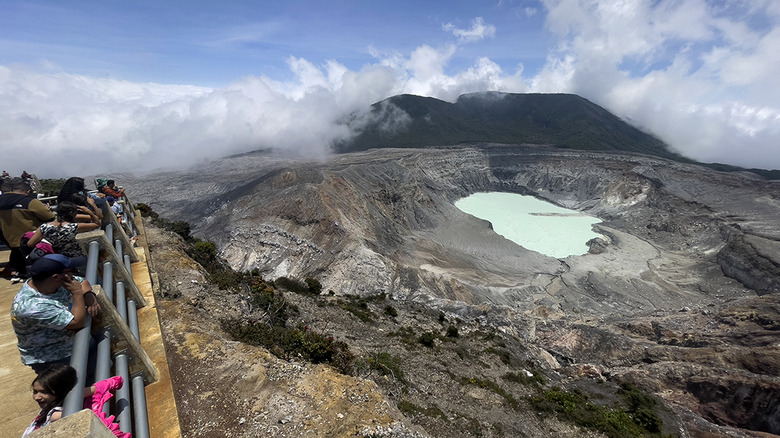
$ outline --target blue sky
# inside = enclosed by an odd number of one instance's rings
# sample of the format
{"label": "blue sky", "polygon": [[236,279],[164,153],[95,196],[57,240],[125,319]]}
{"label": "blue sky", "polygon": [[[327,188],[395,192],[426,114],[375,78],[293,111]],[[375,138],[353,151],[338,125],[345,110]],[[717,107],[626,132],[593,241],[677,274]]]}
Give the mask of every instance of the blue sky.
{"label": "blue sky", "polygon": [[11,2],[0,17],[3,64],[50,62],[71,73],[93,75],[108,75],[132,81],[185,84],[220,87],[244,75],[264,75],[281,80],[290,73],[285,62],[290,55],[317,63],[334,59],[354,71],[377,60],[370,51],[409,53],[420,45],[442,46],[458,40],[451,32],[442,29],[442,24],[451,23],[456,27],[469,28],[475,16],[491,16],[491,25],[503,27],[499,37],[505,43],[495,44],[495,37],[462,47],[447,67],[452,71],[469,64],[474,57],[486,56],[513,69],[521,61],[541,68],[552,39],[543,32],[543,23],[538,14],[529,18],[526,8],[537,11],[540,6],[534,3],[501,3],[465,1],[432,2],[414,1],[373,2],[369,1],[301,1],[277,2],[224,1],[55,2]]}
{"label": "blue sky", "polygon": [[327,156],[330,141],[351,135],[336,122],[345,114],[363,110],[372,103],[395,94],[410,93],[454,101],[460,93],[482,91],[577,93],[662,138],[677,151],[701,161],[780,169],[780,2],[773,0],[735,1],[669,0],[387,1],[307,1],[263,2],[239,1],[34,1],[16,2],[0,0],[0,166],[13,173],[32,169],[40,174],[79,174],[167,166],[185,166],[222,155],[269,147],[300,151],[306,156]]}

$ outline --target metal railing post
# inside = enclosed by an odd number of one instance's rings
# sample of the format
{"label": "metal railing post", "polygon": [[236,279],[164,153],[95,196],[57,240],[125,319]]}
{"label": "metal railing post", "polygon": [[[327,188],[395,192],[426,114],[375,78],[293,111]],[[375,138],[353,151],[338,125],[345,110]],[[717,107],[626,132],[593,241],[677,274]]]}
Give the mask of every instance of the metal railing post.
{"label": "metal railing post", "polygon": [[116,374],[121,376],[125,383],[122,387],[116,391],[116,407],[117,413],[116,418],[118,419],[121,431],[125,432],[132,433],[132,426],[130,398],[130,391],[131,383],[129,379],[129,369],[128,362],[129,358],[125,352],[121,352],[115,356],[116,368]]}
{"label": "metal railing post", "polygon": [[136,339],[140,341],[139,328],[138,323],[137,310],[135,301],[131,299],[127,301],[128,313],[128,325]]}
{"label": "metal railing post", "polygon": [[[102,329],[102,334],[99,340],[97,348],[97,363],[95,380],[99,381],[107,379],[111,376],[111,332],[108,327]],[[109,301],[113,301],[113,265],[110,261],[106,261],[103,265],[103,290]],[[107,412],[109,407],[109,402],[106,402],[102,408],[103,412]]]}
{"label": "metal railing post", "polygon": [[[86,376],[89,351],[89,345],[91,334],[92,318],[88,313],[85,318],[84,327],[77,332],[74,338],[70,364],[76,371],[77,375],[77,383],[74,389],[68,393],[63,404],[63,415],[66,416],[79,411],[83,406],[83,389],[86,385],[87,381]],[[97,279],[97,270],[100,245],[98,241],[94,241],[89,243],[88,252],[88,257],[86,271],[86,279],[92,283],[96,283]]]}
{"label": "metal railing post", "polygon": [[132,275],[131,262],[130,256],[129,254],[125,254],[124,257],[124,263],[126,268],[128,272]]}
{"label": "metal railing post", "polygon": [[[108,328],[104,328],[101,332],[97,347],[97,364],[95,374],[95,380],[96,382],[108,379],[111,375],[111,332]],[[102,407],[102,412],[108,412],[109,406],[108,400]]]}
{"label": "metal railing post", "polygon": [[96,284],[97,280],[98,257],[99,257],[100,244],[98,241],[94,241],[89,244],[88,256],[86,270],[86,278],[91,284]]}
{"label": "metal railing post", "polygon": [[114,284],[113,275],[113,263],[110,261],[106,261],[103,265],[103,285],[102,283],[103,290],[109,300],[113,302],[113,288]]}
{"label": "metal railing post", "polygon": [[137,375],[132,378],[133,402],[133,411],[135,420],[134,425],[135,433],[133,436],[136,438],[149,438],[149,427],[144,383],[142,375]]}
{"label": "metal railing post", "polygon": [[124,321],[127,321],[127,306],[125,292],[125,287],[124,283],[120,281],[116,283],[116,298],[115,302],[117,311]]}
{"label": "metal railing post", "polygon": [[68,393],[63,404],[63,416],[71,415],[81,410],[83,406],[83,389],[86,385],[86,376],[91,326],[92,321],[91,316],[87,313],[84,327],[77,332],[75,336],[70,364],[76,371],[77,375],[77,382],[75,388]]}

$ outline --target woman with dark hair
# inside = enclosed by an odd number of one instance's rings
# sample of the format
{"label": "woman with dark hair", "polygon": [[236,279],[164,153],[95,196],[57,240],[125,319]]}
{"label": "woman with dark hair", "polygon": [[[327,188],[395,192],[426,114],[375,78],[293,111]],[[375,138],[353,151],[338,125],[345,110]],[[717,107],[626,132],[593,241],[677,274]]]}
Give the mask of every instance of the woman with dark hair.
{"label": "woman with dark hair", "polygon": [[21,438],[26,437],[31,432],[60,419],[62,416],[62,405],[67,394],[77,384],[77,377],[76,370],[68,365],[64,364],[55,364],[37,376],[32,383],[33,399],[37,402],[41,409],[40,413],[25,431]]}
{"label": "woman with dark hair", "polygon": [[[78,206],[71,202],[67,202],[58,203],[56,211],[56,217],[54,221],[42,224],[28,241],[27,245],[30,249],[34,248],[42,239],[46,239],[52,246],[55,253],[64,255],[70,258],[75,258],[86,257],[76,239],[78,233],[90,231],[100,228],[100,219],[96,216],[92,210],[84,206]],[[76,222],[77,215],[87,215],[92,221],[88,223]]]}
{"label": "woman with dark hair", "polygon": [[65,201],[71,201],[72,194],[77,193],[88,194],[85,185],[85,180],[80,177],[72,177],[67,179],[63,185],[57,199],[58,203]]}
{"label": "woman with dark hair", "polygon": [[[89,192],[86,188],[84,178],[78,177],[71,177],[65,181],[58,196],[57,201],[58,204],[65,201],[70,201],[91,208],[101,220],[108,207],[105,199],[96,195],[94,197],[90,196]],[[76,200],[81,197],[73,197],[77,194],[83,195],[85,200],[83,203]]]}
{"label": "woman with dark hair", "polygon": [[[71,195],[70,201],[78,206],[83,206],[89,208],[102,222],[103,214],[101,210],[97,205],[95,201],[90,197],[84,194],[79,192]],[[75,218],[75,222],[93,222],[90,216],[86,214],[78,214]]]}

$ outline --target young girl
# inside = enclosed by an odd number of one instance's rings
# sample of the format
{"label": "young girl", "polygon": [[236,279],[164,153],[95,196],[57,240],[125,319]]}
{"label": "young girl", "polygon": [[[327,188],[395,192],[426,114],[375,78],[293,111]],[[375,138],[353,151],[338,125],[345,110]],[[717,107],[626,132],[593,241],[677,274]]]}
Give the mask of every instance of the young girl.
{"label": "young girl", "polygon": [[41,408],[40,413],[25,431],[22,437],[26,437],[31,432],[60,419],[62,416],[62,404],[67,394],[77,384],[77,377],[75,369],[66,364],[56,364],[37,376],[32,384],[33,398]]}
{"label": "young girl", "polygon": [[[55,364],[36,377],[32,384],[33,398],[41,407],[41,411],[26,430],[22,436],[24,438],[33,431],[38,429],[62,418],[62,405],[67,394],[77,383],[76,370],[67,364]],[[98,382],[91,386],[84,389],[84,407],[92,410],[117,438],[130,438],[130,434],[121,431],[118,424],[114,423],[114,417],[106,415],[103,411],[103,406],[112,396],[111,392],[123,387],[123,379],[117,376]]]}

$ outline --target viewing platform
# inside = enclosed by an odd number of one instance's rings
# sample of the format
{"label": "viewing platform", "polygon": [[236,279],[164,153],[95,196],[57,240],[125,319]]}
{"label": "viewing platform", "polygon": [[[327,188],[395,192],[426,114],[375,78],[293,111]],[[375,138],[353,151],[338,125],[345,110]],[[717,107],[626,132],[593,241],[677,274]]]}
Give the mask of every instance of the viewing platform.
{"label": "viewing platform", "polygon": [[[134,249],[137,260],[130,263],[132,279],[124,279],[129,283],[128,298],[133,294],[141,294],[138,298],[144,305],[137,310],[138,332],[141,346],[149,360],[155,377],[154,382],[144,385],[144,389],[149,428],[149,436],[155,438],[171,438],[181,436],[176,404],[154,296],[155,286],[154,275],[150,270],[149,253],[140,212],[136,214],[132,222],[139,236]],[[22,283],[14,284],[5,279],[0,279],[0,413],[0,435],[6,437],[21,437],[26,428],[41,410],[32,397],[31,384],[36,375],[31,368],[22,364],[10,318],[11,304]],[[110,437],[114,436],[90,410],[83,410],[51,424],[34,432],[31,437]],[[109,315],[100,323],[93,323],[93,334],[98,328],[118,331],[112,325]],[[0,251],[0,268],[8,262],[9,253],[8,249]],[[138,360],[131,359],[130,372],[135,373],[139,366]],[[112,350],[132,348],[125,345],[112,345]],[[92,238],[104,238],[100,230]],[[101,290],[96,284],[95,290]],[[101,307],[106,307],[101,300]],[[107,315],[112,313],[101,311]]]}

